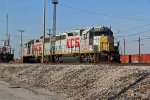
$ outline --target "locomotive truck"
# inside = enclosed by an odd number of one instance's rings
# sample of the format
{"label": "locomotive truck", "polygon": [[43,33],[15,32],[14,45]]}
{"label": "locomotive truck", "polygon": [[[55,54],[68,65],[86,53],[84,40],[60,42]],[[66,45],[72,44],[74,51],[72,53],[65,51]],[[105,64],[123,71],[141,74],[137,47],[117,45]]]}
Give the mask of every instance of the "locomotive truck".
{"label": "locomotive truck", "polygon": [[[113,33],[110,28],[106,27],[90,27],[92,28],[87,28],[77,29],[72,31],[59,33],[58,35],[54,36],[49,36],[45,38],[44,59],[44,61],[47,62],[56,62],[60,63],[71,62],[90,63],[109,62],[109,61],[118,62],[119,64],[120,60],[119,47],[119,43],[115,43],[118,45],[115,45]],[[24,63],[37,62],[41,62],[42,51],[42,38],[44,37],[41,37],[41,38],[33,40],[30,41],[25,44],[24,50],[24,54],[23,59]]]}

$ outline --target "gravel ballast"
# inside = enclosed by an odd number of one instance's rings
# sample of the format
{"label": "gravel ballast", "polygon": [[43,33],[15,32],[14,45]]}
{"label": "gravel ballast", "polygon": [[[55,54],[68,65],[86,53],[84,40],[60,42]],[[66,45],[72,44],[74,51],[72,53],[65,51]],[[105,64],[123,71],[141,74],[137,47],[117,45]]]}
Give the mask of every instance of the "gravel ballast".
{"label": "gravel ballast", "polygon": [[74,99],[79,100],[112,100],[116,99],[125,100],[131,100],[136,99],[143,100],[141,99],[149,100],[150,98],[150,66],[122,66],[112,65],[114,66],[106,65],[54,65],[30,64],[1,64],[0,67],[0,79],[6,81],[6,82],[20,86],[29,87],[27,88],[33,87],[42,88],[50,92],[61,95],[74,100]]}

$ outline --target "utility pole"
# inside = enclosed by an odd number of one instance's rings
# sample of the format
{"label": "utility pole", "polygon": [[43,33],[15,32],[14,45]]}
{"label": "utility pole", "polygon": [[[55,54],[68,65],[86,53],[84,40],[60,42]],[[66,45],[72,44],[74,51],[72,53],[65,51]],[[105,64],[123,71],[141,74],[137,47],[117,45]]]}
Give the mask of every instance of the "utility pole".
{"label": "utility pole", "polygon": [[125,49],[126,46],[125,41],[125,37],[124,40],[124,57],[126,53],[126,47]]}
{"label": "utility pole", "polygon": [[6,23],[7,21],[6,26],[6,45],[9,46],[10,46],[10,35],[8,31],[9,30],[8,27],[9,29],[8,24],[9,24],[8,21],[8,0],[6,1],[7,3],[7,9],[6,13],[7,11],[6,19]]}
{"label": "utility pole", "polygon": [[53,36],[56,36],[56,5],[58,4],[58,0],[52,0],[52,4],[54,5],[53,12]]}
{"label": "utility pole", "polygon": [[20,48],[21,50],[20,51],[21,57],[20,55],[21,61],[21,63],[23,63],[23,59],[22,48],[23,47],[22,42],[22,33],[26,31],[23,30],[18,30],[21,34],[21,35]]}
{"label": "utility pole", "polygon": [[126,48],[125,37],[124,39],[124,63],[126,62],[125,59],[126,49],[125,46]]}
{"label": "utility pole", "polygon": [[47,35],[49,36],[49,53],[51,56],[49,58],[49,63],[51,61],[52,57],[52,37],[51,30],[53,29],[47,29],[48,31]]}
{"label": "utility pole", "polygon": [[138,41],[139,43],[139,52],[138,61],[140,64],[140,57],[141,59],[140,55],[140,51],[141,47],[140,46],[141,44],[140,43],[141,41],[140,36]]}
{"label": "utility pole", "polygon": [[44,0],[43,15],[43,32],[42,45],[43,46],[42,49],[42,62],[40,63],[44,63],[44,54],[45,42],[45,25],[46,13],[46,0]]}
{"label": "utility pole", "polygon": [[51,29],[46,29],[50,32],[48,32],[49,38],[50,43],[49,41],[50,45],[49,43],[50,49],[49,47],[50,52],[49,52],[51,55],[51,38],[52,40],[51,33]]}
{"label": "utility pole", "polygon": [[6,42],[7,40],[6,45],[10,46],[9,45],[9,39],[8,26],[8,13],[6,17],[7,22],[7,26],[5,27],[7,27],[6,32],[7,30],[6,37],[7,37]]}

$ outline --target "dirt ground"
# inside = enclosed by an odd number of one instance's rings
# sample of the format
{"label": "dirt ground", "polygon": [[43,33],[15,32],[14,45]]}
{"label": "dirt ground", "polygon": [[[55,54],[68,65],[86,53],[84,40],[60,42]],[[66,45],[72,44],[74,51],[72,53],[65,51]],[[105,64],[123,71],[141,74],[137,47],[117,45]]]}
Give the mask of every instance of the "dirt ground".
{"label": "dirt ground", "polygon": [[117,99],[122,100],[144,100],[149,100],[150,98],[150,66],[128,66],[106,65],[52,65],[32,64],[1,64],[0,67],[0,80],[2,80],[12,85],[15,85],[24,88],[28,90],[32,90],[32,88],[36,88],[36,92],[38,89],[42,89],[47,92],[43,92],[50,95],[52,93],[63,97],[65,98],[57,98],[54,100],[64,100],[68,99],[73,100],[113,100]]}
{"label": "dirt ground", "polygon": [[40,89],[39,88],[37,92],[37,89],[35,88],[26,89],[19,86],[13,85],[11,85],[5,82],[1,81],[0,82],[0,100],[66,100],[66,99],[57,95],[48,94],[44,93],[44,90]]}

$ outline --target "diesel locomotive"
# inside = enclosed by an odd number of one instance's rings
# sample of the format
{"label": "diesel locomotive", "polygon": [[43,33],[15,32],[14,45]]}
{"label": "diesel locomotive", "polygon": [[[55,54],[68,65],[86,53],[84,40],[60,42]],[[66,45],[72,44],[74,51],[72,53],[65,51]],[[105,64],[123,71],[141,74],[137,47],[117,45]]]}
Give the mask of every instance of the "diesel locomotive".
{"label": "diesel locomotive", "polygon": [[71,62],[90,63],[109,62],[109,61],[118,62],[119,64],[120,60],[119,47],[119,42],[116,43],[114,37],[113,33],[110,28],[106,27],[90,27],[92,28],[87,28],[77,29],[72,31],[59,33],[58,35],[54,36],[51,35],[45,38],[45,44],[44,42],[45,48],[43,48],[42,37],[38,39],[32,40],[26,43],[24,47],[23,59],[24,63],[35,62],[41,62],[41,58],[43,49],[44,49],[44,61],[47,62],[56,62],[60,63]]}
{"label": "diesel locomotive", "polygon": [[6,63],[7,61],[7,63],[14,60],[14,53],[10,51],[13,51],[11,50],[11,46],[3,44],[4,45],[0,45],[0,63]]}

